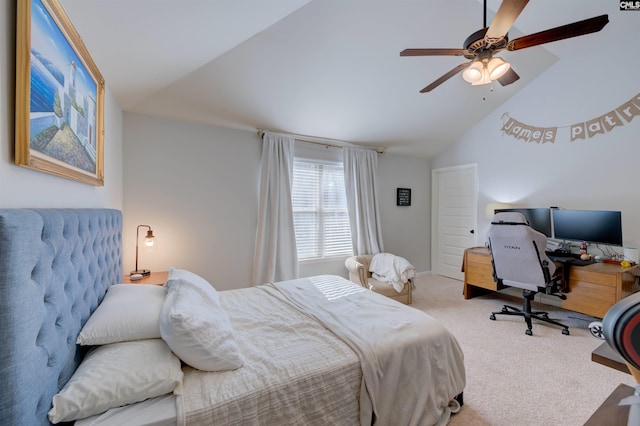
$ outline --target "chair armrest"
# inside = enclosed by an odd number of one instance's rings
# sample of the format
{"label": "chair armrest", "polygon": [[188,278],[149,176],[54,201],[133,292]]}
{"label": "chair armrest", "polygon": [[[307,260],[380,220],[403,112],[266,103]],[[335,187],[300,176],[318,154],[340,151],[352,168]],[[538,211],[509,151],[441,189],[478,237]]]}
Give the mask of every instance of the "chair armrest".
{"label": "chair armrest", "polygon": [[367,279],[369,276],[368,265],[367,259],[360,256],[354,256],[346,259],[345,261],[345,265],[349,273],[350,280],[356,283],[368,288],[367,283]]}

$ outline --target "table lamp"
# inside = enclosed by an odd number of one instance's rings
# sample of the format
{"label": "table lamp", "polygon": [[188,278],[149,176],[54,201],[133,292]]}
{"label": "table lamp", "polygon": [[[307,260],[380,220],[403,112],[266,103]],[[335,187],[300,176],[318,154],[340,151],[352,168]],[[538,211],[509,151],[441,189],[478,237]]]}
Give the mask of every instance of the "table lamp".
{"label": "table lamp", "polygon": [[148,228],[144,241],[145,241],[145,246],[152,247],[155,243],[155,237],[151,228],[149,225],[138,225],[136,233],[136,249],[135,270],[130,273],[130,275],[139,274],[143,276],[150,275],[151,271],[146,269],[140,269],[138,268],[139,236],[139,232],[140,228]]}

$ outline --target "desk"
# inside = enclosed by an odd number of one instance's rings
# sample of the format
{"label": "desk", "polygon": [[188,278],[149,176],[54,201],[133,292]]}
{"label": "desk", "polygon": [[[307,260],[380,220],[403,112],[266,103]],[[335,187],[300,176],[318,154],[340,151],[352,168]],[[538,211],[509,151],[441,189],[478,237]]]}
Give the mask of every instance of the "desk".
{"label": "desk", "polygon": [[[618,265],[601,263],[594,263],[589,265],[569,267],[569,291],[566,295],[567,299],[562,301],[562,308],[589,315],[602,319],[610,307],[625,297],[638,290],[635,284],[635,275],[630,272],[632,268],[624,268]],[[496,291],[500,289],[493,280],[491,258],[487,247],[473,247],[465,250],[463,261],[464,283],[463,293],[466,300],[489,290]]]}
{"label": "desk", "polygon": [[607,342],[603,342],[602,344],[592,351],[591,360],[595,362],[620,371],[629,374],[631,374],[630,370],[625,361],[619,353],[611,348]]}

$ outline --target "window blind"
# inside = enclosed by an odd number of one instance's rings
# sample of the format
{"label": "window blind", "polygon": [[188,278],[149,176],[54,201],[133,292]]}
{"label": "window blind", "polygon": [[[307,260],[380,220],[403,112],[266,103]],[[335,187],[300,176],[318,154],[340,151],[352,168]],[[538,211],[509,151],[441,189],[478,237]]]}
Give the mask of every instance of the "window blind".
{"label": "window blind", "polygon": [[329,257],[352,255],[352,246],[344,182],[344,174],[342,164],[321,162],[295,158],[294,163],[294,168],[292,188],[292,201],[297,248],[299,260],[319,259]]}

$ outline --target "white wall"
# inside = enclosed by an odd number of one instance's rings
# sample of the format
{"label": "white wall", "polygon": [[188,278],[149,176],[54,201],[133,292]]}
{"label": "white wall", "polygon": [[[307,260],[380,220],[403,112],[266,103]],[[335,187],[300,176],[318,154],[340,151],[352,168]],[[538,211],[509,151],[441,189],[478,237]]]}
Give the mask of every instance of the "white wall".
{"label": "white wall", "polygon": [[221,290],[246,286],[250,283],[257,216],[261,144],[256,133],[207,126],[129,113],[125,113],[124,123],[125,135],[124,165],[125,187],[124,194],[125,222],[123,247],[125,271],[134,270],[136,229],[139,224],[151,225],[159,241],[153,254],[141,252],[139,266],[153,270],[166,270],[171,266],[190,270],[203,276]]}
{"label": "white wall", "polygon": [[104,207],[122,209],[122,112],[107,88],[105,99],[105,142],[104,161],[105,183],[104,187],[97,187],[14,165],[14,132],[15,60],[16,3],[12,1],[2,1],[0,7],[0,32],[1,37],[0,46],[0,204],[0,208],[39,207],[86,207],[97,208]]}
{"label": "white wall", "polygon": [[[568,126],[598,117],[613,110],[629,100],[640,92],[640,85],[634,71],[640,68],[640,57],[629,53],[628,46],[623,42],[613,46],[599,46],[593,37],[592,55],[580,54],[561,60],[470,131],[452,147],[435,158],[432,164],[433,168],[472,163],[479,163],[479,192],[478,221],[483,239],[489,222],[484,216],[485,204],[492,201],[510,202],[519,207],[542,207],[557,206],[570,209],[622,210],[624,245],[637,247],[640,242],[640,201],[636,194],[638,159],[640,155],[640,116],[607,133],[583,140],[570,141]],[[500,133],[503,112],[523,123],[543,127],[560,126],[555,143],[539,144],[525,142]],[[614,31],[620,15],[610,16]]]}
{"label": "white wall", "polygon": [[[154,253],[140,252],[139,266],[153,270],[165,270],[171,266],[192,270],[210,281],[220,290],[245,287],[250,284],[258,209],[261,141],[255,132],[227,129],[129,113],[124,114],[124,170],[125,182],[124,199],[125,219],[124,240],[125,272],[134,269],[136,226],[143,223],[152,226],[159,243]],[[430,187],[427,161],[385,154],[379,160],[379,184],[383,235],[385,247],[409,259],[420,271],[429,269],[429,195]],[[320,274],[347,275],[343,258],[328,262],[306,262],[299,267],[301,276]],[[395,189],[400,186],[413,188],[412,207],[395,207]]]}

